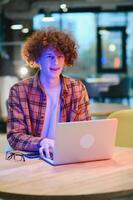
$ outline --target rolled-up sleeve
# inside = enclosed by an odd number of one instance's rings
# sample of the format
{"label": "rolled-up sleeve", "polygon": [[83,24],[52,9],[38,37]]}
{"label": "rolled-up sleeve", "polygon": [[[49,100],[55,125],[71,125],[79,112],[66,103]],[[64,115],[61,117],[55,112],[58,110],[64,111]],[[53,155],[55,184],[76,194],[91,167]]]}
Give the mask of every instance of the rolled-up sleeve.
{"label": "rolled-up sleeve", "polygon": [[21,105],[19,90],[18,90],[17,86],[13,86],[10,91],[10,92],[8,100],[8,113],[7,132],[7,138],[10,145],[13,149],[19,150],[34,151],[38,151],[39,146],[40,142],[43,138],[41,137],[34,137],[28,130],[28,128],[25,121],[25,113],[24,113],[22,108]]}
{"label": "rolled-up sleeve", "polygon": [[79,96],[80,95],[78,107],[78,115],[79,121],[87,120],[91,120],[90,104],[90,103],[87,91],[85,87],[82,82],[80,82],[80,86],[81,88],[80,92]]}

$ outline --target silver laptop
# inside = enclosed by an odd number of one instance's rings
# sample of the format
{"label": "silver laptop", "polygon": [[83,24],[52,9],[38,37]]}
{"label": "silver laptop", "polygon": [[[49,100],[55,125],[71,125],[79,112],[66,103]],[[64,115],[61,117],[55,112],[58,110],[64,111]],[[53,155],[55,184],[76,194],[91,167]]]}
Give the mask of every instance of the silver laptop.
{"label": "silver laptop", "polygon": [[80,121],[76,122],[72,122],[58,123],[56,129],[55,145],[54,149],[53,158],[52,160],[46,158],[45,161],[46,161],[53,165],[57,165],[73,163],[89,161],[95,160],[110,159],[112,156],[113,147],[115,143],[115,138],[117,126],[117,119],[102,119],[100,120]]}

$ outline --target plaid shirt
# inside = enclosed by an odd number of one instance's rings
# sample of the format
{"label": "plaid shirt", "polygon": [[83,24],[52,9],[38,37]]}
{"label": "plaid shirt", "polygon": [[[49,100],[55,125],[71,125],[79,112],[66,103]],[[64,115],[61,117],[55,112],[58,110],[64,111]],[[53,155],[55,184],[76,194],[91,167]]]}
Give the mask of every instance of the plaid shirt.
{"label": "plaid shirt", "polygon": [[[11,88],[8,100],[8,113],[7,134],[7,138],[10,145],[13,149],[31,151],[38,151],[40,145],[40,141],[45,137],[42,137],[42,131],[45,126],[44,122],[46,110],[46,95],[44,87],[41,84],[39,80],[39,74],[36,75],[27,79],[23,80],[16,84]],[[72,79],[61,75],[62,87],[61,94],[60,99],[61,97],[61,121],[64,122],[75,121],[90,120],[91,118],[90,112],[88,95],[84,85],[83,85],[81,81]]]}

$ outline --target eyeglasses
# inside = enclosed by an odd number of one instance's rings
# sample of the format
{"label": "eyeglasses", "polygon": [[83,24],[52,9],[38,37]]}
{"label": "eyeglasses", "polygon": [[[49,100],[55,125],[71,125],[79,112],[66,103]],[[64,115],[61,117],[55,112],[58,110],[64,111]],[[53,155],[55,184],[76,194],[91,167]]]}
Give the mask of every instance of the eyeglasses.
{"label": "eyeglasses", "polygon": [[21,161],[25,162],[25,155],[22,153],[18,151],[7,151],[5,157],[6,160],[10,160],[13,159],[17,161]]}
{"label": "eyeglasses", "polygon": [[39,153],[37,152],[27,152],[14,150],[12,151],[6,151],[5,159],[8,160],[9,160],[13,159],[17,161],[21,161],[25,162],[25,158],[40,158]]}

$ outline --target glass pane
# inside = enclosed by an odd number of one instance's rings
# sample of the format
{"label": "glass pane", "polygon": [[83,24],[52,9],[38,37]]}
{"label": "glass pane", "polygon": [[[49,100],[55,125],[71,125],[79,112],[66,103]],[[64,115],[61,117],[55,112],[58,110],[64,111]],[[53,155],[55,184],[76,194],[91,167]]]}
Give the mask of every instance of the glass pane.
{"label": "glass pane", "polygon": [[99,13],[98,16],[98,26],[125,26],[126,24],[126,18],[125,13]]}
{"label": "glass pane", "polygon": [[127,48],[126,46],[127,54],[127,62],[129,75],[133,76],[133,12],[129,12],[131,13],[128,13],[128,21],[127,25],[128,23],[126,34],[127,32]]}
{"label": "glass pane", "polygon": [[59,28],[60,20],[60,15],[58,14],[51,14],[51,19],[49,18],[48,20],[48,17],[45,21],[44,19],[45,15],[43,14],[38,14],[34,16],[33,19],[33,30],[36,30],[41,29],[45,27],[50,27],[48,26]]}
{"label": "glass pane", "polygon": [[85,77],[91,74],[95,73],[96,67],[96,33],[95,18],[95,14],[93,13],[65,13],[67,14],[62,14],[62,28],[71,32],[74,36],[76,39],[79,46],[79,58],[77,62],[74,67],[67,69],[66,73],[69,75],[80,77]]}
{"label": "glass pane", "polygon": [[107,31],[102,31],[100,32],[101,36],[102,55],[101,60],[103,70],[104,69],[112,69],[117,70],[121,68],[122,68],[122,32],[118,31],[111,31],[105,30]]}

